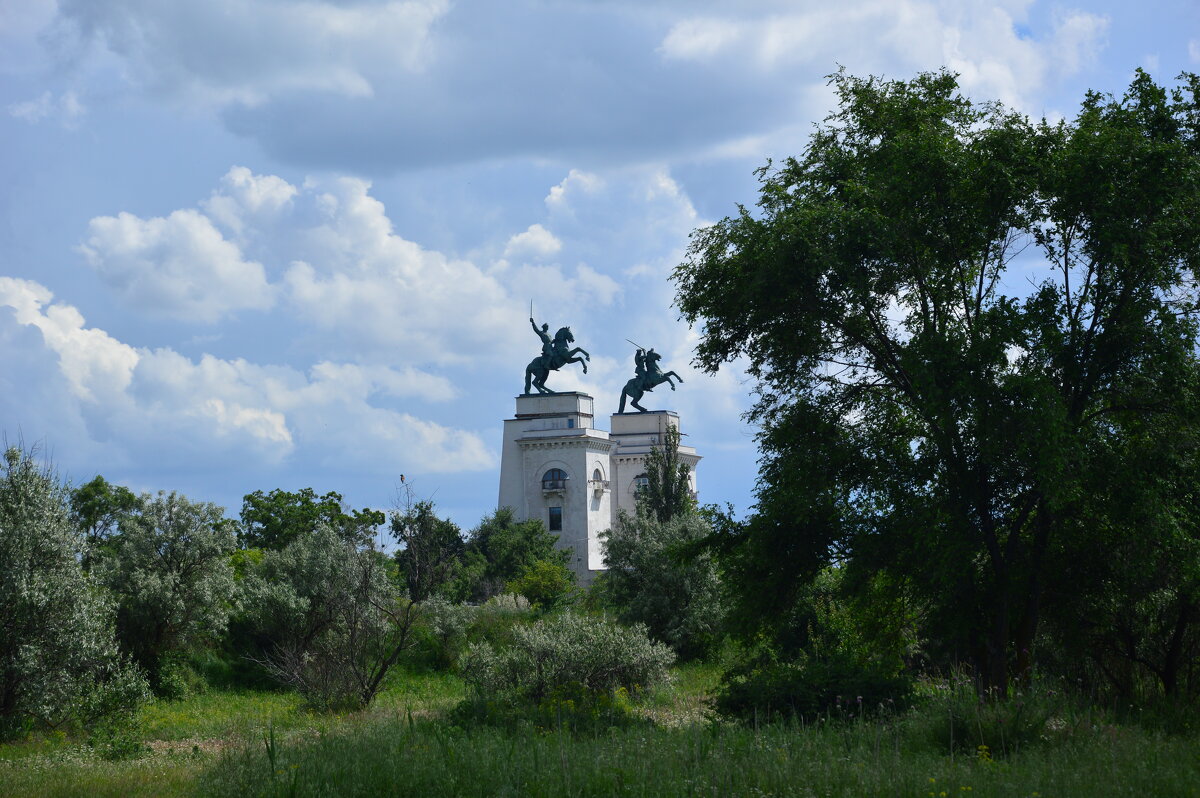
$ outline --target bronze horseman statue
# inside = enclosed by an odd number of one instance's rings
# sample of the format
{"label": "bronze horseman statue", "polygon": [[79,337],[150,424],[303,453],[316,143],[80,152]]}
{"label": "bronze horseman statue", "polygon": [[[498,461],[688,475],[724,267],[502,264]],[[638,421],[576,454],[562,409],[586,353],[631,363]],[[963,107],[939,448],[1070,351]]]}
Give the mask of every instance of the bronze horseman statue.
{"label": "bronze horseman statue", "polygon": [[524,394],[531,394],[531,385],[541,394],[551,394],[555,392],[544,387],[550,371],[554,371],[569,363],[581,363],[585,374],[587,373],[587,361],[591,359],[589,353],[578,347],[572,349],[569,345],[575,341],[569,327],[561,327],[552,340],[548,333],[549,324],[543,324],[539,329],[532,316],[529,320],[534,332],[542,340],[542,354],[529,363],[526,369]]}
{"label": "bronze horseman statue", "polygon": [[652,391],[654,387],[664,382],[668,382],[672,391],[676,389],[672,376],[682,384],[683,379],[673,371],[663,373],[657,363],[662,357],[652,349],[646,350],[639,348],[635,354],[635,376],[627,382],[622,392],[618,413],[624,413],[626,400],[628,397],[632,406],[642,413],[648,410],[637,403],[646,392]]}

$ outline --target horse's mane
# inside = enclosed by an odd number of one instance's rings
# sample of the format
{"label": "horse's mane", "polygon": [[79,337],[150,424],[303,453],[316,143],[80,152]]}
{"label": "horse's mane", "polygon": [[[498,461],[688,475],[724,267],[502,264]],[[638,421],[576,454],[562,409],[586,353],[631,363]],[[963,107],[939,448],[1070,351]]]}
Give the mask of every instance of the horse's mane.
{"label": "horse's mane", "polygon": [[555,337],[555,341],[561,341],[565,340],[569,337],[572,337],[571,331],[569,327],[562,327],[556,332]]}

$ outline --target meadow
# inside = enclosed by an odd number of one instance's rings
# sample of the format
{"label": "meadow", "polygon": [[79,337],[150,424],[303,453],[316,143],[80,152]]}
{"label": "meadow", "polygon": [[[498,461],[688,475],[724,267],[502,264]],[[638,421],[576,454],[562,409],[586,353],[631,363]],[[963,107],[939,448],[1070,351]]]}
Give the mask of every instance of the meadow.
{"label": "meadow", "polygon": [[[687,665],[674,669],[672,684],[645,696],[622,723],[570,730],[565,723],[499,725],[465,720],[455,709],[469,693],[463,681],[446,673],[398,673],[368,711],[343,715],[313,714],[293,692],[213,691],[176,701],[159,700],[143,708],[137,723],[138,750],[117,757],[104,742],[43,733],[0,747],[0,783],[6,796],[359,796],[380,795],[445,796],[732,796],[1029,796],[1200,796],[1200,739],[1194,734],[1169,734],[1134,714],[1119,718],[1111,712],[1061,697],[1050,703],[1014,698],[995,706],[984,705],[949,685],[925,684],[923,698],[908,713],[880,717],[848,700],[845,710],[809,723],[735,724],[714,719],[706,701],[720,674],[713,665]],[[982,747],[975,740],[990,739],[1008,723],[1020,738]]]}

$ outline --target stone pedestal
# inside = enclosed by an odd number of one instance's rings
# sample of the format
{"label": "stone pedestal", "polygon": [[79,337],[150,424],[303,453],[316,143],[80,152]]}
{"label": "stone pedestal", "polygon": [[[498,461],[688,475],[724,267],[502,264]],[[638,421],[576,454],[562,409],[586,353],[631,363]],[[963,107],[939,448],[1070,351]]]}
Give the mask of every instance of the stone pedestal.
{"label": "stone pedestal", "polygon": [[[640,478],[644,478],[646,457],[652,448],[663,445],[668,428],[680,429],[679,416],[672,411],[652,411],[643,413],[612,414],[610,439],[614,442],[615,448],[612,456],[613,486],[615,499],[614,510],[622,509],[630,513],[635,512],[636,496]],[[701,458],[693,447],[686,445],[681,441],[679,448],[679,459],[689,467],[689,488],[695,495],[696,487],[696,468]]]}

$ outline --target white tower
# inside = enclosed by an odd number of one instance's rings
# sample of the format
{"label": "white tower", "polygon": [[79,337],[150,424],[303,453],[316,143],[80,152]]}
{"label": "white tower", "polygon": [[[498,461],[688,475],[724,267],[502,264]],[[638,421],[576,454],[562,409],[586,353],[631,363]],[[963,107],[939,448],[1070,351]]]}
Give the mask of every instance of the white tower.
{"label": "white tower", "polygon": [[[594,428],[593,397],[580,392],[517,396],[515,418],[505,420],[498,506],[512,508],[517,520],[540,519],[551,532],[559,536],[558,547],[571,551],[569,564],[581,586],[589,585],[597,572],[604,569],[599,536],[613,525],[618,508],[634,512],[636,492],[645,470],[645,458],[652,448],[663,444],[668,426],[679,427],[678,414],[668,411],[612,415],[612,433]],[[679,459],[690,467],[689,486],[694,495],[696,488],[695,470],[700,458],[692,446],[679,446]]]}

